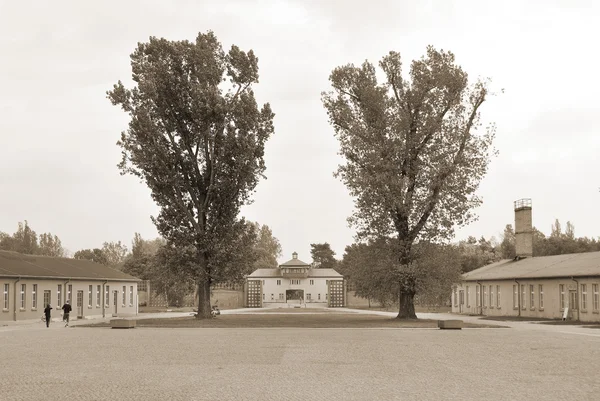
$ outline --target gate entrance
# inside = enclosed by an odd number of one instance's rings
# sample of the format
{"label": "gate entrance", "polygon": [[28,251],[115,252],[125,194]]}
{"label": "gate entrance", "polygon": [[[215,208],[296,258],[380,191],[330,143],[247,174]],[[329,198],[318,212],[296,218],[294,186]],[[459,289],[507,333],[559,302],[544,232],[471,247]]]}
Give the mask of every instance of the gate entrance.
{"label": "gate entrance", "polygon": [[286,303],[300,303],[300,304],[304,303],[304,290],[298,289],[294,289],[290,290],[286,290]]}
{"label": "gate entrance", "polygon": [[328,307],[344,307],[344,289],[343,280],[328,280],[328,291],[329,295],[328,300]]}

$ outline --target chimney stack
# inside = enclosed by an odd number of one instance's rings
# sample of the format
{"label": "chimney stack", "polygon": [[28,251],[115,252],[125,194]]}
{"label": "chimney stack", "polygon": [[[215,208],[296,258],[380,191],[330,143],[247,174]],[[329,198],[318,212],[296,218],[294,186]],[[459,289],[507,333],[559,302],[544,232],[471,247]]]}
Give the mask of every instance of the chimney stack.
{"label": "chimney stack", "polygon": [[533,256],[533,237],[532,214],[532,203],[530,198],[524,198],[526,199],[521,199],[514,202],[515,218],[515,239],[516,257],[519,259]]}

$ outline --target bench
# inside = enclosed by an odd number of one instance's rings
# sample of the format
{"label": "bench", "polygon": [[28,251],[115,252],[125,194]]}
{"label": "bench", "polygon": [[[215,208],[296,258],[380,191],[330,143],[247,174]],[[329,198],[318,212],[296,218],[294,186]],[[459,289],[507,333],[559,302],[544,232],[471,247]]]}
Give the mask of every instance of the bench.
{"label": "bench", "polygon": [[462,320],[438,320],[438,325],[439,329],[453,329],[458,330],[462,329],[462,324],[463,324]]}
{"label": "bench", "polygon": [[127,329],[136,327],[136,320],[132,319],[126,319],[120,318],[122,319],[111,319],[110,322],[111,328],[115,329],[116,328]]}

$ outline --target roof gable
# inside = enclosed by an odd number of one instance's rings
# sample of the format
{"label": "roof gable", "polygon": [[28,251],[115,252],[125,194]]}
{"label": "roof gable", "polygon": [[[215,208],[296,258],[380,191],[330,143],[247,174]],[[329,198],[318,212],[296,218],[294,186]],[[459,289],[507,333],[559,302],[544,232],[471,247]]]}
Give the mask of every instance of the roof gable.
{"label": "roof gable", "polygon": [[132,276],[110,267],[87,260],[51,257],[36,255],[26,255],[8,251],[0,251],[0,276],[17,277],[56,278],[84,279],[101,280],[112,280],[141,281]]}

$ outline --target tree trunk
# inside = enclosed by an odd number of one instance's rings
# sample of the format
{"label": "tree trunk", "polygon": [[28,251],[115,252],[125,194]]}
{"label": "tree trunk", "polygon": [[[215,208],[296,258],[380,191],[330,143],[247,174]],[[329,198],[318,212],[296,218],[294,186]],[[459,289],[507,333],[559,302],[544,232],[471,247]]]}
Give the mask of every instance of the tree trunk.
{"label": "tree trunk", "polygon": [[398,319],[417,319],[414,306],[414,293],[407,291],[400,287],[399,294],[399,312],[397,316]]}
{"label": "tree trunk", "polygon": [[199,319],[211,318],[210,291],[210,282],[206,279],[201,279],[198,285],[198,312],[196,316]]}
{"label": "tree trunk", "polygon": [[201,263],[203,271],[198,280],[198,312],[195,318],[202,319],[212,318],[211,310],[210,299],[210,275],[208,269],[208,258],[205,252],[200,252]]}

